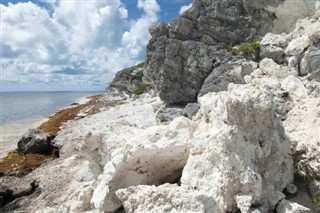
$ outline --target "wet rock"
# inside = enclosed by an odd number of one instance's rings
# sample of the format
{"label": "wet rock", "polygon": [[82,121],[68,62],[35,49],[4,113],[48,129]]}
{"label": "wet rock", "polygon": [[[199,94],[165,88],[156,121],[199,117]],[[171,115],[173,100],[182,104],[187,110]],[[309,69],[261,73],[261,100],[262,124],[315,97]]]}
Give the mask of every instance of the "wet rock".
{"label": "wet rock", "polygon": [[55,136],[49,133],[42,133],[35,129],[31,129],[19,140],[18,145],[18,150],[19,154],[23,155],[28,154],[46,154],[50,153],[53,149],[51,142],[54,138]]}

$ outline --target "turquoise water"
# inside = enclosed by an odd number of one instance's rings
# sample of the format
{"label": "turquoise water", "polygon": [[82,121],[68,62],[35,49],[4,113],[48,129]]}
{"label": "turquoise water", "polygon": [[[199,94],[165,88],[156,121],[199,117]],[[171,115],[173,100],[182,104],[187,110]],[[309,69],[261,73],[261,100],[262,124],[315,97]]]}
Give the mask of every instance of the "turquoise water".
{"label": "turquoise water", "polygon": [[98,92],[1,92],[0,95],[1,118],[0,127],[0,157],[2,157],[9,151],[16,148],[16,145],[21,136],[30,128],[36,127],[44,119],[61,109],[70,106],[73,102],[78,102],[88,96],[102,94]]}

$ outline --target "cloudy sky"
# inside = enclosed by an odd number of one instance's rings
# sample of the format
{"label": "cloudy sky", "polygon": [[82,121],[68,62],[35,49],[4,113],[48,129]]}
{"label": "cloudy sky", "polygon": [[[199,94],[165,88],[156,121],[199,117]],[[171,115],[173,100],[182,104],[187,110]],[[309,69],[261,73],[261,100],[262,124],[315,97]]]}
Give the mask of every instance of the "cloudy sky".
{"label": "cloudy sky", "polygon": [[145,47],[150,37],[147,29],[152,23],[160,21],[169,22],[191,6],[192,0],[69,0],[13,1],[1,0],[0,8],[1,30],[1,91],[33,91],[37,90],[46,91],[66,90],[95,91],[103,91],[112,78],[117,70],[139,63],[145,59]]}

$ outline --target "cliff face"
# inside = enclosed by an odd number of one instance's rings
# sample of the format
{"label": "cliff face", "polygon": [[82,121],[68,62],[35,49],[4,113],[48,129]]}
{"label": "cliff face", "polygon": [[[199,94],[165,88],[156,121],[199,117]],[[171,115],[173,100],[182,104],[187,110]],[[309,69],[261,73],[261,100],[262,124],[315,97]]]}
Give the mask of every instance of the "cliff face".
{"label": "cliff face", "polygon": [[[285,1],[279,0],[265,1],[245,0],[247,1],[219,0],[195,0],[192,7],[178,18],[172,21],[171,26],[164,23],[160,23],[156,24],[149,29],[152,37],[147,47],[147,66],[145,70],[145,74],[149,79],[150,83],[154,84],[159,92],[160,98],[168,104],[178,104],[196,101],[198,95],[206,78],[212,73],[216,72],[220,73],[219,68],[228,62],[238,59],[227,51],[231,48],[227,45],[234,45],[257,38],[267,32],[279,31],[282,32],[292,28],[297,19],[311,14],[316,9],[316,1]],[[298,8],[299,12],[293,13],[289,8]],[[288,3],[291,7],[287,8]]]}

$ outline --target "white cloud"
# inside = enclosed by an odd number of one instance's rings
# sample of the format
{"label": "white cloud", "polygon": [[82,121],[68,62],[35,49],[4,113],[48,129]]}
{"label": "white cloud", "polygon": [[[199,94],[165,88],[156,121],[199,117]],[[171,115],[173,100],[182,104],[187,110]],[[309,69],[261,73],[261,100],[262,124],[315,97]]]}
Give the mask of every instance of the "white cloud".
{"label": "white cloud", "polygon": [[150,37],[148,29],[151,24],[157,21],[160,8],[156,0],[138,0],[137,7],[143,11],[141,17],[136,20],[129,20],[127,10],[120,0],[105,0],[85,2],[79,1],[58,0],[50,3],[50,11],[30,2],[26,3],[9,4],[5,6],[0,4],[1,13],[2,55],[2,71],[1,81],[30,84],[50,84],[54,87],[74,86],[70,89],[86,89],[99,87],[103,88],[111,81],[114,74],[118,70],[134,64],[144,59],[145,55],[145,47]]}
{"label": "white cloud", "polygon": [[192,7],[192,3],[190,3],[190,4],[182,6],[180,9],[179,13],[180,15],[184,12]]}

